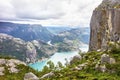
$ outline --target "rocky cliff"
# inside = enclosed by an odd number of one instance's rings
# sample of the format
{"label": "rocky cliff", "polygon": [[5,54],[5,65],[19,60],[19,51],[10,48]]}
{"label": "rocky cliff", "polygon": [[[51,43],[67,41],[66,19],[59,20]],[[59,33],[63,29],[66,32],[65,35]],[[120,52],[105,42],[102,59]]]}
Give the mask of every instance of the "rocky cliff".
{"label": "rocky cliff", "polygon": [[27,42],[19,38],[16,38],[12,36],[6,34],[0,33],[0,55],[3,56],[9,56],[14,57],[20,60],[28,63],[30,62],[34,62],[39,59],[43,57],[48,57],[57,51],[56,50],[54,47],[47,44],[41,41],[41,42],[36,40]]}
{"label": "rocky cliff", "polygon": [[89,49],[91,51],[100,49],[103,50],[108,48],[109,41],[110,42],[116,42],[120,41],[120,0],[103,0],[101,4],[93,11],[93,13],[90,24],[91,31],[90,36],[90,42],[89,46],[90,44]]}
{"label": "rocky cliff", "polygon": [[34,62],[36,59],[37,54],[36,51],[35,47],[31,44],[30,46],[30,43],[26,43],[26,42],[19,38],[15,38],[12,36],[5,34],[0,33],[0,55],[5,56],[11,56],[23,61],[26,61],[26,59],[29,59],[29,62]]}

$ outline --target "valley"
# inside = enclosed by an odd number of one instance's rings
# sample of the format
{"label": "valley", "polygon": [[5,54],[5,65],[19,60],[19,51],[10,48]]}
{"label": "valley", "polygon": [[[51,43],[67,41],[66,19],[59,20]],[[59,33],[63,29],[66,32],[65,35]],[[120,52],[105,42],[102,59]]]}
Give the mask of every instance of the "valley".
{"label": "valley", "polygon": [[[41,25],[35,25],[25,24],[21,24],[6,22],[0,22],[0,50],[1,48],[0,52],[2,56],[11,56],[18,59],[23,61],[27,63],[33,63],[42,59],[47,58],[48,58],[53,55],[57,52],[64,52],[75,51],[79,51],[82,46],[87,45],[88,45],[89,39],[89,28],[68,28],[67,26],[65,30],[64,27],[58,27],[52,28],[54,27],[49,27],[49,29]],[[52,30],[54,31],[55,28],[55,31],[58,31],[58,33],[54,34],[54,32],[50,31]],[[79,35],[80,34],[82,35]]]}
{"label": "valley", "polygon": [[80,0],[54,0],[50,2],[49,0],[31,0],[27,1],[21,0],[17,1],[13,0],[5,0],[0,2],[0,12],[1,10],[0,17],[0,80],[120,80],[120,0],[88,0],[84,1]]}

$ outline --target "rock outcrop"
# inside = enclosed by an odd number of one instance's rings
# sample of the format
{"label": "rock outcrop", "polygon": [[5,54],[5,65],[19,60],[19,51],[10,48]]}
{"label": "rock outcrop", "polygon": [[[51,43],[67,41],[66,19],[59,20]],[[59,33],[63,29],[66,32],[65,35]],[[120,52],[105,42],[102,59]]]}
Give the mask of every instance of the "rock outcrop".
{"label": "rock outcrop", "polygon": [[90,24],[91,31],[90,36],[90,42],[89,46],[90,44],[89,49],[90,51],[99,50],[97,49],[103,50],[108,49],[108,46],[109,42],[119,42],[120,40],[120,0],[103,0],[103,1],[93,12],[93,13]]}
{"label": "rock outcrop", "polygon": [[47,78],[51,77],[55,75],[53,72],[49,72],[51,73],[48,73],[42,76],[41,79]]}
{"label": "rock outcrop", "polygon": [[0,76],[4,75],[5,68],[4,67],[0,67]]}
{"label": "rock outcrop", "polygon": [[96,64],[95,69],[99,71],[103,72],[107,71],[107,69],[105,65],[100,65]]}
{"label": "rock outcrop", "polygon": [[[23,40],[19,38],[16,38],[12,36],[6,34],[0,33],[0,55],[5,56],[11,56],[23,61],[26,62],[26,58],[29,58],[31,60],[28,62],[34,62],[36,58],[36,50],[35,52],[36,49],[32,47],[30,46],[32,45],[28,45],[30,44],[28,43]],[[31,47],[30,50],[29,47]],[[27,56],[30,55],[32,56]]]}
{"label": "rock outcrop", "polygon": [[77,70],[78,71],[82,70],[88,65],[87,61],[86,63],[80,64],[74,68],[70,69],[73,71]]}
{"label": "rock outcrop", "polygon": [[10,73],[17,73],[21,70],[17,69],[18,64],[19,65],[23,65],[26,66],[26,63],[23,62],[19,60],[15,59],[0,59],[0,76],[5,75],[6,70]]}
{"label": "rock outcrop", "polygon": [[27,73],[26,73],[24,77],[24,80],[39,80],[39,79],[36,75],[31,72]]}
{"label": "rock outcrop", "polygon": [[76,55],[70,60],[70,64],[72,64],[79,60],[83,59],[82,58],[80,55]]}
{"label": "rock outcrop", "polygon": [[106,63],[112,65],[110,64],[115,64],[116,62],[116,60],[115,59],[110,57],[108,54],[103,54],[102,53],[101,58],[95,66],[95,69],[102,72],[111,71],[113,71],[108,69],[107,70]]}
{"label": "rock outcrop", "polygon": [[104,63],[114,64],[116,62],[114,58],[112,58],[108,55],[107,54],[103,54],[101,57],[101,61],[100,59],[102,65]]}
{"label": "rock outcrop", "polygon": [[43,57],[48,57],[55,53],[57,51],[55,47],[47,44],[48,43],[45,43],[39,40],[38,41],[36,40],[31,41],[31,42],[29,41],[27,42],[19,38],[16,38],[12,36],[6,34],[0,33],[0,55],[3,56],[9,56],[14,57],[20,60],[25,62],[29,63],[33,62],[32,63]]}

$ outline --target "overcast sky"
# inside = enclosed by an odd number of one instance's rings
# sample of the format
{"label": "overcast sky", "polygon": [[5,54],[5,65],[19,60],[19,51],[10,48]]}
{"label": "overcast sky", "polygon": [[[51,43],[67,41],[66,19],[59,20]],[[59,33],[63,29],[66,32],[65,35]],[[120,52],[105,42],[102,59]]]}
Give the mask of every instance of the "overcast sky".
{"label": "overcast sky", "polygon": [[3,21],[11,21],[15,22],[15,21],[23,23],[32,23],[46,25],[53,25],[70,26],[79,26],[84,27],[89,26],[90,19],[93,11],[102,1],[103,0],[0,0],[0,20]]}

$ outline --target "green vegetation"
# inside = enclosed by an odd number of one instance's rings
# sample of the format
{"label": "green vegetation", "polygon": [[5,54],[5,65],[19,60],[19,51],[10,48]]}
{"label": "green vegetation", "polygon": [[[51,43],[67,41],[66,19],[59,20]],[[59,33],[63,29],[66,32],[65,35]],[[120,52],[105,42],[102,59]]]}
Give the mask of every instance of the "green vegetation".
{"label": "green vegetation", "polygon": [[9,67],[4,66],[5,68],[5,72],[4,70],[5,75],[1,76],[0,75],[0,80],[23,80],[25,73],[32,72],[35,74],[37,74],[37,71],[36,71],[29,67],[21,64],[22,65],[18,65],[17,68],[18,69],[21,71],[17,73],[9,73],[8,69],[7,68]]}
{"label": "green vegetation", "polygon": [[[74,64],[71,64],[60,70],[56,70],[55,68],[49,70],[49,72],[53,71],[55,74],[55,76],[51,77],[46,79],[46,78],[43,80],[120,80],[120,64],[119,66],[120,62],[120,48],[113,45],[111,49],[110,47],[111,50],[106,51],[102,52],[96,52],[96,51],[85,53],[87,54],[82,54],[83,59],[81,60],[76,61]],[[109,55],[114,58],[115,58],[116,62],[115,64],[111,64],[105,63],[107,69],[112,70],[114,71],[112,72],[109,71],[103,72],[95,70],[95,66],[97,63],[98,61],[99,63],[102,54],[104,54],[104,53]],[[87,62],[88,63],[86,67],[79,71],[80,70],[72,70],[70,69],[74,68],[80,64],[85,63]],[[44,67],[43,73],[45,71],[46,71]]]}
{"label": "green vegetation", "polygon": [[[8,56],[4,55],[5,56],[1,55],[0,56],[0,59],[16,59],[16,58],[12,56]],[[0,55],[1,53],[2,54],[1,52]]]}
{"label": "green vegetation", "polygon": [[[45,74],[50,73],[48,72],[53,72],[55,75],[48,78],[41,79],[44,80],[120,80],[120,51],[120,45],[119,43],[111,44],[110,42],[109,47],[109,49],[107,51],[99,52],[94,51],[86,53],[80,53],[82,57],[82,59],[81,60],[77,60],[73,63],[65,66],[63,66],[59,61],[57,66],[55,66],[50,60],[47,64],[50,66],[45,66],[43,70],[39,72],[34,70],[27,66],[22,65],[18,65],[17,68],[21,71],[18,73],[13,73],[15,74],[9,73],[6,69],[4,76],[0,76],[0,80],[23,80],[25,73],[32,72],[37,76],[40,78]],[[103,54],[108,54],[108,55],[116,60],[116,63],[115,64],[111,64],[105,63],[106,67],[108,70],[109,71],[103,72],[100,71],[95,69],[95,65],[100,61],[102,53]],[[85,67],[80,70],[74,70],[74,68],[81,64],[85,64],[83,63],[87,63]]]}

